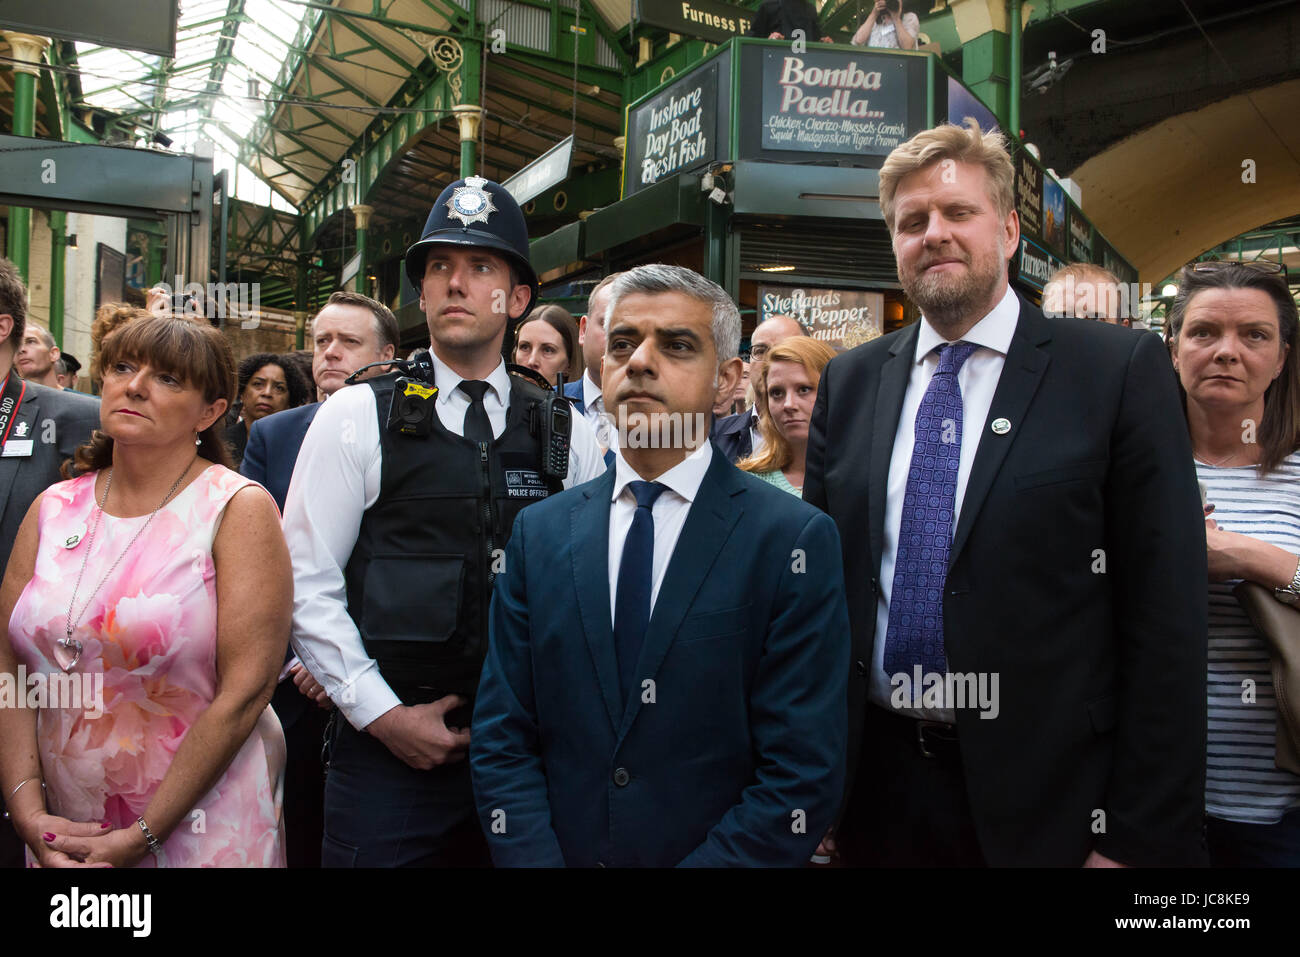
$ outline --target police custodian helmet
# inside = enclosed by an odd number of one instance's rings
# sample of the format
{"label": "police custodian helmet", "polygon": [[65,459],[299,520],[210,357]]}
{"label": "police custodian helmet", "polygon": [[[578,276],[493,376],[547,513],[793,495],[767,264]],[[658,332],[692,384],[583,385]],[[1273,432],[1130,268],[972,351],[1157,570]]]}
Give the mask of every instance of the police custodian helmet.
{"label": "police custodian helmet", "polygon": [[517,270],[519,283],[529,286],[530,296],[525,315],[530,311],[539,291],[538,279],[529,261],[529,244],[524,216],[513,196],[499,184],[478,176],[471,176],[446,186],[435,202],[426,222],[421,238],[408,249],[405,256],[405,267],[408,278],[417,291],[421,288],[428,249],[434,245],[446,245],[488,248],[506,258]]}

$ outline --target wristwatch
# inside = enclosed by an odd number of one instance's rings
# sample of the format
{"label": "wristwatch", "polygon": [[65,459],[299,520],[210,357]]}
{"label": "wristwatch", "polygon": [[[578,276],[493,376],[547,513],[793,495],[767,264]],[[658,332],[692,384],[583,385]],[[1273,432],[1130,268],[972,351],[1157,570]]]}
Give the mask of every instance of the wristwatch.
{"label": "wristwatch", "polygon": [[1280,601],[1289,605],[1300,603],[1300,562],[1298,562],[1296,572],[1290,584],[1284,588],[1279,588],[1275,589],[1275,597]]}

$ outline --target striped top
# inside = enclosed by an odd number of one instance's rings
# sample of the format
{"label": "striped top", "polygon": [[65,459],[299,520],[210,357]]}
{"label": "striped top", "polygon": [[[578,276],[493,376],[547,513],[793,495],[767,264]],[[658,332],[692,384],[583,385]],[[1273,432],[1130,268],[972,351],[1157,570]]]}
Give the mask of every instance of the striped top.
{"label": "striped top", "polygon": [[[1255,629],[1231,592],[1236,581],[1209,584],[1208,687],[1208,738],[1206,810],[1211,816],[1233,821],[1262,824],[1277,823],[1288,809],[1300,806],[1300,776],[1276,768],[1274,761],[1277,714],[1267,640]],[[1196,462],[1198,478],[1206,487],[1207,503],[1216,506],[1211,516],[1221,529],[1248,535],[1300,555],[1300,451],[1289,455],[1274,472],[1260,480],[1255,466],[1215,467]],[[1254,681],[1254,701],[1243,688],[1246,678]]]}

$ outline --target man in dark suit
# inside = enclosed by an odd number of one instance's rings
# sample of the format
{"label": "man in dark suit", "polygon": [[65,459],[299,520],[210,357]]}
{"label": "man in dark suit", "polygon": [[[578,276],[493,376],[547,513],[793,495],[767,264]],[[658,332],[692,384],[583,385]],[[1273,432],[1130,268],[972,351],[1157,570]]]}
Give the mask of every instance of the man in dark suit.
{"label": "man in dark suit", "polygon": [[889,155],[880,173],[880,197],[904,289],[924,313],[920,322],[833,359],[823,373],[810,431],[804,498],[829,512],[840,527],[851,598],[849,793],[836,839],[848,860],[873,864],[1106,866],[1194,864],[1203,861],[1201,830],[1205,751],[1207,618],[1203,526],[1191,451],[1166,350],[1157,337],[1099,323],[1051,322],[1008,287],[1007,262],[1020,243],[1010,163],[1001,134],[982,135],[972,122],[969,130],[947,124],[919,134]]}
{"label": "man in dark suit", "polygon": [[[323,827],[323,786],[320,753],[326,719],[312,707],[312,701],[328,707],[328,698],[314,677],[295,661],[290,650],[286,663],[293,662],[273,694],[272,705],[285,730],[288,755],[285,777],[287,854],[289,867],[319,867]],[[312,322],[313,353],[311,374],[316,388],[327,398],[342,388],[347,377],[366,364],[394,359],[399,333],[395,317],[384,304],[355,292],[336,291]],[[271,492],[281,512],[304,436],[322,403],[316,402],[264,417],[253,423],[240,467],[240,473],[259,482]],[[362,374],[362,379],[384,372],[387,367],[381,366]]]}
{"label": "man in dark suit", "polygon": [[712,427],[711,438],[728,459],[734,463],[761,450],[763,442],[759,429],[760,406],[765,406],[759,394],[762,384],[762,376],[767,354],[773,347],[786,339],[807,334],[798,320],[794,316],[777,314],[760,323],[751,336],[751,355],[750,378],[756,400],[754,405],[738,413],[715,419]]}
{"label": "man in dark suit", "polygon": [[[24,341],[27,312],[27,292],[21,277],[13,263],[0,257],[0,444],[4,448],[0,463],[0,575],[7,563],[19,526],[35,499],[49,486],[61,480],[60,466],[74,455],[76,448],[86,442],[100,423],[99,400],[22,380],[14,366],[17,347]],[[0,866],[21,866],[21,845],[8,823],[0,824]]]}
{"label": "man in dark suit", "polygon": [[837,535],[829,519],[796,499],[736,469],[712,448],[705,428],[714,403],[734,389],[739,373],[739,313],[721,288],[681,266],[650,265],[629,270],[612,287],[602,383],[605,401],[621,423],[617,464],[597,479],[528,508],[517,519],[491,606],[491,641],[473,718],[470,758],[480,819],[497,865],[642,866],[798,865],[807,862],[837,807],[843,782],[847,621]]}

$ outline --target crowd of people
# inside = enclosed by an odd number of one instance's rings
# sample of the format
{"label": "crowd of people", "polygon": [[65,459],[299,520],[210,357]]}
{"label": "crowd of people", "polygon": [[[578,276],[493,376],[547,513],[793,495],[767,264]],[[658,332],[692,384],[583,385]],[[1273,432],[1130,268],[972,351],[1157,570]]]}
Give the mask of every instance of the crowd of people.
{"label": "crowd of people", "polygon": [[[925,130],[891,152],[880,171],[880,201],[903,289],[922,319],[842,354],[808,335],[796,316],[767,317],[742,358],[740,310],[721,287],[687,268],[649,263],[606,276],[592,290],[579,323],[560,306],[540,306],[521,209],[500,185],[473,176],[446,187],[403,263],[425,313],[431,344],[402,359],[395,316],[378,300],[341,290],[312,318],[310,383],[291,356],[260,352],[237,363],[227,338],[204,321],[124,306],[103,310],[94,325],[93,399],[47,382],[50,348],[26,321],[26,292],[12,263],[0,264],[0,405],[2,555],[0,678],[88,676],[97,701],[0,707],[0,793],[28,866],[801,866],[810,862],[898,866],[1300,866],[1300,715],[1274,682],[1276,628],[1242,603],[1244,582],[1288,615],[1300,613],[1300,378],[1296,306],[1281,270],[1268,263],[1197,262],[1183,269],[1163,340],[1104,309],[1119,281],[1091,266],[1052,277],[1041,310],[1008,283],[1019,234],[1006,141],[971,124]],[[857,36],[915,31],[881,0]]]}

